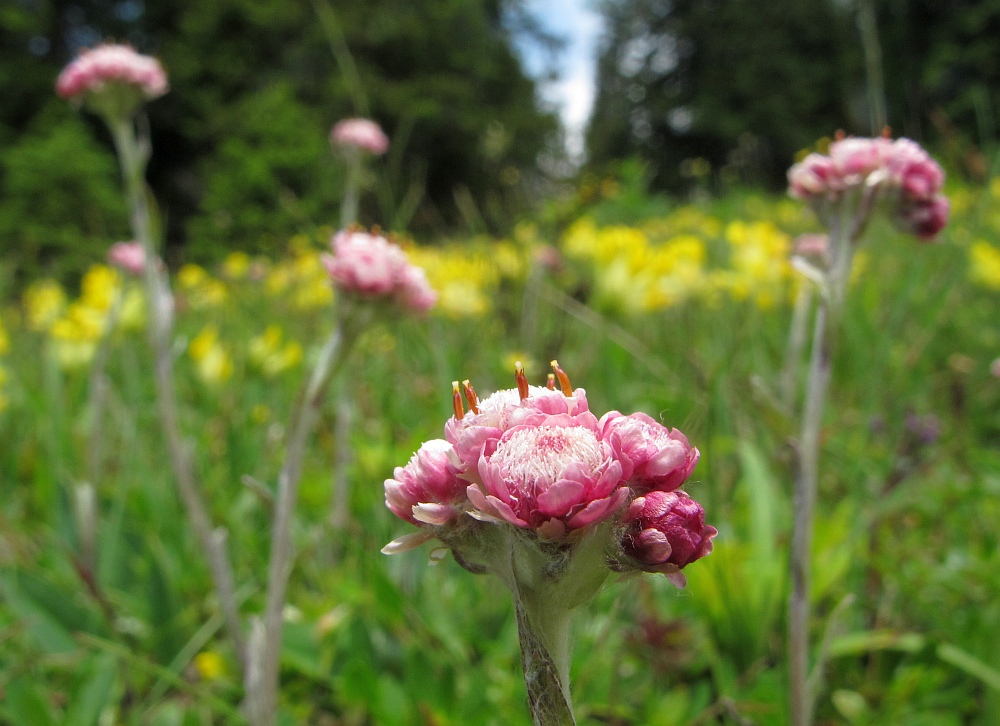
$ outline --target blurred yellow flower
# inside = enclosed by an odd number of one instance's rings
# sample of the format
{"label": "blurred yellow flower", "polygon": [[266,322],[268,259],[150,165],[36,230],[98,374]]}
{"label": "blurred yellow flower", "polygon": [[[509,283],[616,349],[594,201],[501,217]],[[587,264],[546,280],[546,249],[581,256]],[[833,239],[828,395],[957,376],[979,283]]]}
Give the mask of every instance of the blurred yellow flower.
{"label": "blurred yellow flower", "polygon": [[80,299],[81,303],[90,308],[105,312],[110,310],[121,293],[122,279],[117,270],[104,265],[97,264],[90,267],[84,275],[81,281],[81,292]]}
{"label": "blurred yellow flower", "polygon": [[267,377],[273,377],[296,366],[303,360],[303,347],[296,341],[289,341],[284,344],[284,336],[281,327],[277,325],[269,325],[262,334],[251,339],[248,346],[249,360]]}
{"label": "blurred yellow flower", "polygon": [[181,267],[176,276],[177,285],[180,290],[190,290],[206,282],[210,277],[208,272],[203,268],[195,264],[189,263]]}
{"label": "blurred yellow flower", "polygon": [[197,374],[202,381],[209,385],[217,385],[229,379],[233,372],[233,363],[227,348],[219,340],[218,329],[213,325],[208,325],[202,329],[200,333],[191,340],[188,349],[189,356],[195,361]]}
{"label": "blurred yellow flower", "polygon": [[245,278],[250,268],[251,262],[250,258],[245,252],[231,252],[224,260],[222,264],[222,272],[225,277],[232,280],[237,280]]}
{"label": "blurred yellow flower", "polygon": [[970,279],[977,284],[996,290],[1000,290],[1000,249],[994,247],[984,240],[977,240],[971,247],[969,251],[970,265]]}
{"label": "blurred yellow flower", "polygon": [[194,661],[194,665],[200,677],[206,681],[212,681],[217,680],[223,676],[226,670],[223,658],[217,653],[213,651],[204,651],[195,656]]}
{"label": "blurred yellow flower", "polygon": [[30,285],[26,290],[22,299],[28,328],[37,331],[46,331],[62,313],[66,305],[66,293],[57,281],[50,279],[42,279]]}

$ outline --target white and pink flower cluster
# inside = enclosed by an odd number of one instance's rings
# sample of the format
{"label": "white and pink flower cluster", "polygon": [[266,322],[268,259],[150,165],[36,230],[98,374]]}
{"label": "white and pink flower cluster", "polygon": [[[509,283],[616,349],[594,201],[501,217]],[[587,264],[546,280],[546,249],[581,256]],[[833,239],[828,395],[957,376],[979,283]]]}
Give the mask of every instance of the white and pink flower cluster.
{"label": "white and pink flower cluster", "polygon": [[667,428],[641,412],[627,416],[613,410],[598,419],[590,410],[584,389],[572,389],[563,370],[553,361],[561,389],[556,391],[553,375],[547,388],[529,386],[520,366],[517,370],[518,389],[502,390],[481,401],[466,381],[462,386],[470,411],[465,412],[457,382],[453,384],[455,415],[445,423],[444,438],[426,442],[405,467],[399,467],[385,483],[386,505],[399,517],[424,529],[388,546],[386,552],[396,552],[448,533],[440,528],[459,529],[469,518],[533,533],[541,542],[575,542],[593,525],[609,521],[612,534],[607,557],[620,568],[677,574],[680,569],[710,552],[717,529],[705,524],[703,508],[679,489],[690,475],[700,456],[679,430]]}
{"label": "white and pink flower cluster", "polygon": [[423,269],[410,263],[404,251],[397,245],[374,230],[370,233],[355,229],[338,232],[331,240],[333,255],[323,255],[323,263],[337,288],[343,292],[368,299],[391,299],[406,309],[416,312],[424,312],[433,307],[437,299],[437,294],[430,286]]}
{"label": "white and pink flower cluster", "polygon": [[136,52],[130,45],[102,44],[91,49],[85,50],[60,73],[56,86],[57,93],[64,99],[81,99],[89,94],[102,93],[110,84],[138,89],[146,100],[156,99],[169,91],[166,73],[157,59]]}
{"label": "white and pink flower cluster", "polygon": [[896,194],[896,222],[903,230],[925,241],[933,238],[946,224],[949,214],[949,201],[941,192],[945,175],[939,164],[917,143],[908,139],[846,137],[831,143],[828,155],[812,153],[790,168],[788,174],[790,195],[813,203],[822,203],[856,190],[871,189]]}
{"label": "white and pink flower cluster", "polygon": [[389,139],[378,124],[371,120],[363,118],[351,118],[339,121],[332,129],[330,135],[331,144],[342,147],[359,149],[377,155],[383,155],[389,148]]}

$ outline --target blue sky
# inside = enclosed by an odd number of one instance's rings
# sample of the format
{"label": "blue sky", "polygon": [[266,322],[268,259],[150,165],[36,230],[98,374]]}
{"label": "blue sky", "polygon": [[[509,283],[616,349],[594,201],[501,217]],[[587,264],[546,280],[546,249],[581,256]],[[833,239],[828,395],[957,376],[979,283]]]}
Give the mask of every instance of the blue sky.
{"label": "blue sky", "polygon": [[[566,44],[555,60],[559,76],[555,82],[544,83],[540,90],[542,100],[558,110],[567,132],[567,148],[572,158],[579,163],[583,157],[583,133],[594,101],[596,56],[597,44],[602,28],[601,16],[592,8],[594,0],[527,0],[526,8],[549,31],[563,38]],[[544,53],[529,43],[520,43],[520,49],[529,72],[537,77],[546,70]]]}

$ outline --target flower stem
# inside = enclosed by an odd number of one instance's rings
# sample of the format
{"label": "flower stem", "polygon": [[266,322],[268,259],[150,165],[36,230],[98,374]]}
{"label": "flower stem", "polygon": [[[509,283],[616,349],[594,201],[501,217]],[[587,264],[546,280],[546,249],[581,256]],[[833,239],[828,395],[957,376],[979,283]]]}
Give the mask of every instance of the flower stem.
{"label": "flower stem", "polygon": [[567,617],[547,628],[543,627],[538,614],[530,615],[524,603],[515,594],[515,604],[523,671],[531,714],[534,726],[575,726],[576,722],[573,714],[569,688],[569,641],[570,619]]}
{"label": "flower stem", "polygon": [[132,120],[122,117],[106,119],[116,147],[131,213],[132,230],[145,252],[144,280],[147,306],[150,319],[150,342],[155,358],[155,382],[160,421],[167,441],[170,460],[183,504],[201,547],[206,554],[215,590],[240,668],[245,666],[245,647],[236,603],[234,579],[230,563],[224,547],[224,533],[214,531],[191,461],[180,430],[179,417],[174,388],[171,340],[173,310],[169,286],[157,254],[147,190],[144,179],[149,152],[148,140],[138,140]]}
{"label": "flower stem", "polygon": [[[811,558],[815,503],[817,497],[821,423],[831,376],[831,357],[833,334],[840,316],[850,271],[856,237],[867,211],[850,199],[839,199],[830,217],[829,247],[831,262],[826,275],[826,283],[819,296],[813,324],[813,335],[799,445],[798,467],[794,492],[794,509],[790,564],[792,591],[789,601],[788,626],[789,630],[790,726],[811,726],[817,683],[811,686],[809,678],[809,638]],[[848,219],[857,214],[859,219]]]}
{"label": "flower stem", "polygon": [[254,623],[255,636],[245,680],[248,716],[252,726],[272,726],[276,719],[278,679],[283,623],[283,613],[293,557],[291,534],[292,517],[296,503],[308,436],[314,428],[328,383],[344,362],[359,329],[355,325],[345,326],[343,314],[340,322],[326,343],[292,414],[284,463],[279,475],[271,540],[271,551],[268,569],[268,588],[263,622]]}

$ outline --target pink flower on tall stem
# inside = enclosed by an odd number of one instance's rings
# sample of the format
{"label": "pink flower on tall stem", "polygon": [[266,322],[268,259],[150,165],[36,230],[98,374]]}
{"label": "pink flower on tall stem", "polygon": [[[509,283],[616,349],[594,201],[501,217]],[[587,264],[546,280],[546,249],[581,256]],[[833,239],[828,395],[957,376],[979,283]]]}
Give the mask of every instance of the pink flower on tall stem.
{"label": "pink flower on tall stem", "polygon": [[131,242],[119,242],[112,245],[108,252],[108,260],[110,264],[134,276],[140,276],[145,268],[145,252],[140,242],[133,241]]}
{"label": "pink flower on tall stem", "polygon": [[337,233],[332,240],[333,255],[323,255],[323,263],[337,288],[345,293],[354,294],[364,298],[392,298],[406,309],[416,312],[428,311],[436,302],[437,296],[430,286],[423,271],[409,263],[405,253],[399,246],[377,233],[368,233],[357,230],[346,230]]}
{"label": "pink flower on tall stem", "polygon": [[382,155],[388,150],[389,140],[378,124],[370,119],[360,118],[351,118],[339,121],[332,129],[330,135],[331,143],[339,147],[359,149],[377,155]]}
{"label": "pink flower on tall stem", "polygon": [[155,58],[137,53],[130,45],[102,44],[84,51],[61,72],[57,80],[56,89],[60,96],[67,99],[79,99],[88,94],[101,93],[109,86],[117,85],[137,89],[146,100],[152,100],[165,94],[168,90],[167,77],[159,61]]}

